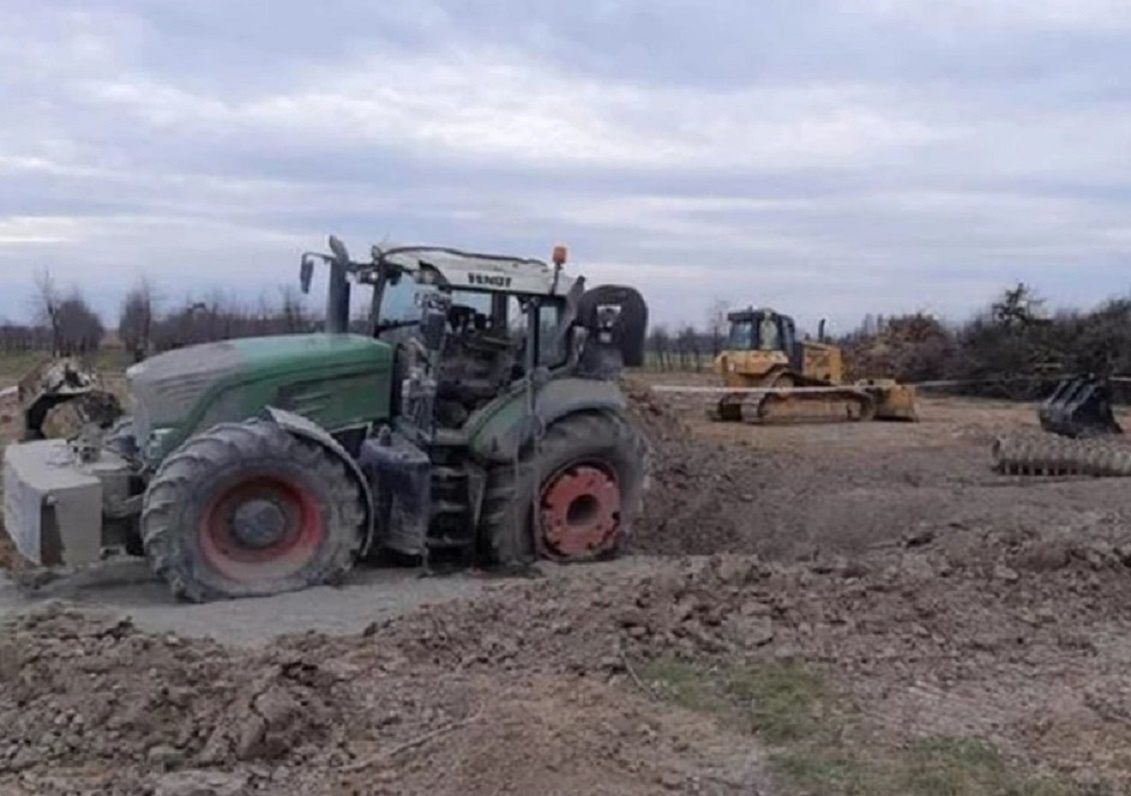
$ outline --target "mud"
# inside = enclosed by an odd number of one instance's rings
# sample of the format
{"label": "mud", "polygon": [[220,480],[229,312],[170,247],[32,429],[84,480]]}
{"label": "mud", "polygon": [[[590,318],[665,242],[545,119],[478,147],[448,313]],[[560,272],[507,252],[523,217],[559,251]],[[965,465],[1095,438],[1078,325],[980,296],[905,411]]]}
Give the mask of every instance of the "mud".
{"label": "mud", "polygon": [[[788,794],[756,739],[709,716],[662,702],[639,674],[649,662],[673,658],[719,667],[735,661],[799,661],[822,672],[860,719],[850,727],[860,744],[897,745],[919,736],[988,738],[1018,768],[1056,774],[1088,793],[1126,792],[1131,783],[1131,492],[1123,479],[1035,479],[994,474],[988,443],[997,432],[1032,427],[1032,408],[944,399],[924,401],[922,424],[768,429],[707,425],[698,406],[661,400],[637,383],[632,387],[634,413],[654,445],[653,487],[632,544],[638,555],[605,565],[546,570],[547,577],[485,582],[442,601],[417,600],[396,610],[374,610],[368,626],[342,624],[336,636],[320,631],[319,609],[333,613],[333,599],[313,593],[301,622],[280,621],[283,601],[241,601],[242,622],[262,622],[268,631],[311,628],[250,647],[226,645],[160,629],[179,607],[146,613],[142,624],[62,603],[41,604],[8,620],[0,644],[0,793],[202,794],[433,793]],[[357,588],[379,588],[362,572]]]}

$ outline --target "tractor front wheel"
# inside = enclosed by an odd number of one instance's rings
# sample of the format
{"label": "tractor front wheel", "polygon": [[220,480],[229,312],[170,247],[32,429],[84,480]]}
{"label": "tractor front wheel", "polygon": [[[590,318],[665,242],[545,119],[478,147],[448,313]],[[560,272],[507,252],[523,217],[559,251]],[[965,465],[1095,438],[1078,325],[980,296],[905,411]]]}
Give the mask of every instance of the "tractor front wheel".
{"label": "tractor front wheel", "polygon": [[140,529],[147,554],[155,571],[167,580],[175,596],[198,602],[213,598],[267,595],[339,580],[351,567],[361,547],[364,512],[361,493],[341,461],[317,444],[299,439],[270,421],[219,424],[187,441],[162,464],[146,491]]}

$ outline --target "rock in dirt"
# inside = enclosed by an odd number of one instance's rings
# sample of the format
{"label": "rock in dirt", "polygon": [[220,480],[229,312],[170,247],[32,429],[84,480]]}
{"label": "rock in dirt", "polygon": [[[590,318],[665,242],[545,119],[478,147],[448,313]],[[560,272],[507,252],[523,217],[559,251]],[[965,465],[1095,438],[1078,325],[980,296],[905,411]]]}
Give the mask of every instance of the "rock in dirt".
{"label": "rock in dirt", "polygon": [[153,790],[153,796],[238,796],[245,792],[249,779],[247,775],[195,769],[175,772],[163,776],[158,779]]}

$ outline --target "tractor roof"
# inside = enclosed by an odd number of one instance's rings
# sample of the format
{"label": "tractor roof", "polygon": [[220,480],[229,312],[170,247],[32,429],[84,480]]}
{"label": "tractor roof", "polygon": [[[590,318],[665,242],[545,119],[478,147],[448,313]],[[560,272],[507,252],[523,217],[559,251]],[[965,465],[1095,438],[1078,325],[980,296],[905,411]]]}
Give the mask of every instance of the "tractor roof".
{"label": "tractor roof", "polygon": [[455,288],[495,292],[545,295],[563,295],[569,291],[575,279],[562,274],[555,275],[555,268],[540,260],[497,255],[465,252],[443,247],[414,246],[393,248],[380,253],[382,260],[413,273],[429,271],[439,276],[440,283]]}

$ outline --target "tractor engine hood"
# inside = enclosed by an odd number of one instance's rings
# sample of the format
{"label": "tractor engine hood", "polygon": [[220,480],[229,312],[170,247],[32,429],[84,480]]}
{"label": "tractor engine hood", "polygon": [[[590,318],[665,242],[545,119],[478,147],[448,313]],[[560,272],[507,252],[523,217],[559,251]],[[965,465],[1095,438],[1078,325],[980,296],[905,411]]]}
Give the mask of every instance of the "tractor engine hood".
{"label": "tractor engine hood", "polygon": [[[127,369],[135,434],[146,459],[161,458],[194,431],[218,422],[242,420],[259,414],[268,404],[296,411],[327,427],[364,423],[388,414],[387,375],[391,369],[392,353],[389,345],[360,335],[304,334],[240,339],[197,345],[159,354]],[[343,406],[360,387],[369,391],[368,400]],[[164,438],[159,442],[150,438],[154,431]]]}

